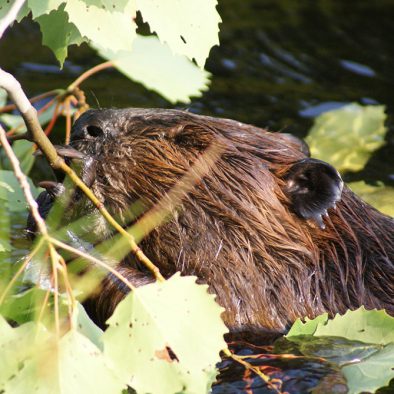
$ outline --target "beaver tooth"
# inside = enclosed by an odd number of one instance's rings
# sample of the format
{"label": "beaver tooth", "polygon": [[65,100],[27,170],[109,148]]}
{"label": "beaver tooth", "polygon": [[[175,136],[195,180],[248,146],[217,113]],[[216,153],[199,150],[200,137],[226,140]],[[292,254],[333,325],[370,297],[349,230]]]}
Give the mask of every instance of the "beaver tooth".
{"label": "beaver tooth", "polygon": [[85,158],[85,155],[79,151],[72,147],[68,145],[64,146],[59,145],[55,145],[55,148],[58,154],[63,157],[71,159],[77,159],[81,160]]}
{"label": "beaver tooth", "polygon": [[63,193],[64,191],[64,187],[62,183],[60,183],[52,181],[42,181],[38,183],[38,187],[39,186],[45,189],[51,196],[56,197]]}

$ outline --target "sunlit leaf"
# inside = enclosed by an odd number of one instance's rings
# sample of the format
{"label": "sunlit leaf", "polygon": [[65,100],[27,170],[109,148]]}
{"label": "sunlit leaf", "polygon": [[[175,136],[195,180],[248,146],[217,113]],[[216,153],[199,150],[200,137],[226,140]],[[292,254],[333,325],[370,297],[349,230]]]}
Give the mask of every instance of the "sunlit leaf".
{"label": "sunlit leaf", "polygon": [[394,217],[394,188],[392,187],[386,186],[381,183],[375,186],[367,184],[363,181],[348,183],[348,185],[352,190],[355,193],[359,196],[365,201],[387,215]]}
{"label": "sunlit leaf", "polygon": [[206,59],[212,46],[219,44],[218,33],[221,19],[216,9],[217,0],[202,0],[198,1],[182,0],[171,0],[167,1],[157,0],[136,0],[137,8],[141,13],[144,21],[148,22],[152,32],[156,32],[160,40],[168,44],[172,51],[179,54],[187,56],[190,60],[195,59],[200,68],[204,66]]}
{"label": "sunlit leaf", "polygon": [[65,0],[44,0],[46,1],[40,0],[27,0],[27,3],[30,8],[31,9],[33,18],[36,18],[44,14],[48,14],[52,11],[58,9],[61,4],[65,2]]}
{"label": "sunlit leaf", "polygon": [[97,394],[120,393],[125,384],[118,378],[116,373],[102,354],[89,340],[77,331],[71,330],[58,340],[54,335],[48,336],[47,340],[34,347],[32,343],[26,347],[36,351],[21,360],[13,355],[9,356],[18,362],[18,368],[8,380],[4,382],[4,392],[18,394],[36,392],[43,394],[58,394],[93,393]]}
{"label": "sunlit leaf", "polygon": [[109,327],[103,336],[104,351],[113,361],[118,372],[129,379],[132,387],[140,393],[170,393],[185,392],[202,393],[207,392],[216,375],[215,364],[220,361],[219,352],[227,346],[222,336],[227,330],[220,317],[223,309],[216,304],[213,295],[208,293],[206,285],[197,285],[194,277],[182,277],[177,274],[163,283],[155,283],[138,288],[127,296],[118,306],[112,317],[108,321]]}
{"label": "sunlit leaf", "polygon": [[160,43],[156,37],[150,36],[149,37],[137,36],[133,44],[133,50],[130,52],[116,52],[102,49],[98,49],[99,54],[108,60],[112,60],[117,68],[124,74],[130,78],[143,84],[148,88],[156,91],[170,101],[174,103],[178,101],[186,102],[190,102],[189,96],[201,96],[201,91],[206,90],[209,82],[209,73],[204,70],[200,69],[183,56],[178,55],[174,55],[166,45]]}
{"label": "sunlit leaf", "polygon": [[289,331],[286,336],[288,338],[295,336],[302,335],[313,335],[315,332],[318,324],[327,322],[328,318],[328,313],[323,313],[325,314],[320,315],[313,319],[309,319],[308,317],[304,318],[304,322],[298,318],[294,323]]}
{"label": "sunlit leaf", "polygon": [[324,324],[319,324],[314,334],[318,336],[328,335],[331,336],[340,336],[349,339],[358,340],[363,342],[380,344],[384,345],[394,341],[394,318],[390,316],[383,310],[366,310],[362,307],[354,311],[348,311],[343,315],[337,314],[334,318],[329,320]]}
{"label": "sunlit leaf", "polygon": [[[24,362],[30,357],[32,357],[37,350],[35,346],[40,347],[48,337],[47,333],[42,324],[28,323],[12,329],[2,316],[0,316],[0,341],[1,357],[0,380],[0,392],[11,393],[23,393],[16,385],[14,380]],[[25,386],[25,393],[30,392],[30,386]]]}
{"label": "sunlit leaf", "polygon": [[[2,0],[0,2],[0,20],[6,15],[7,15],[14,3],[14,1],[8,0],[10,1]],[[30,11],[30,10],[26,3],[24,3],[19,11],[17,15],[16,20],[18,22],[24,18],[26,16],[27,16]]]}
{"label": "sunlit leaf", "polygon": [[64,10],[64,6],[62,6],[58,9],[53,11],[48,14],[42,15],[36,19],[40,26],[43,37],[42,41],[44,45],[48,46],[54,53],[61,66],[62,66],[68,52],[68,46],[75,44],[79,45],[86,40],[85,39],[75,25],[69,21],[69,16]]}
{"label": "sunlit leaf", "polygon": [[132,46],[132,42],[135,37],[135,33],[136,25],[133,19],[135,16],[135,10],[131,1],[124,11],[120,12],[115,9],[114,10],[103,8],[103,3],[99,0],[90,0],[88,3],[82,0],[68,0],[65,9],[69,16],[69,21],[75,24],[81,35],[86,37],[94,43],[98,44],[105,49],[110,49],[114,51],[127,50],[131,50]]}
{"label": "sunlit leaf", "polygon": [[89,339],[96,347],[102,350],[103,345],[101,339],[103,332],[90,318],[83,307],[79,302],[75,311],[73,318],[76,326],[79,332]]}
{"label": "sunlit leaf", "polygon": [[[0,200],[7,200],[9,203],[9,208],[11,212],[25,211],[27,206],[23,192],[21,188],[17,179],[12,171],[0,170]],[[39,189],[35,187],[30,179],[28,179],[29,185],[34,197],[38,196]],[[10,187],[1,187],[2,183],[6,183]],[[9,190],[13,190],[12,192]]]}
{"label": "sunlit leaf", "polygon": [[384,138],[387,130],[384,124],[386,117],[384,106],[362,106],[358,104],[351,104],[341,108],[323,113],[316,118],[314,124],[307,137],[306,140],[310,147],[312,156],[330,163],[341,172],[350,171],[358,171],[364,168],[372,153],[384,145]]}

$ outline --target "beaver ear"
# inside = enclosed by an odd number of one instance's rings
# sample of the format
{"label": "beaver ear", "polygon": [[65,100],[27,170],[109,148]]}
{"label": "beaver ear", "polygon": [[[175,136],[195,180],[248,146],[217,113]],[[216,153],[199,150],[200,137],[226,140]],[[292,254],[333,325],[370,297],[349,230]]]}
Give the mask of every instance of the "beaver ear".
{"label": "beaver ear", "polygon": [[335,208],[336,202],[340,200],[343,187],[343,182],[337,170],[329,164],[319,160],[309,158],[300,161],[293,165],[285,177],[286,182],[285,191],[291,201],[294,212],[299,216],[305,219],[311,219],[315,220],[322,230],[325,228],[323,221],[322,215],[327,215],[328,208]]}

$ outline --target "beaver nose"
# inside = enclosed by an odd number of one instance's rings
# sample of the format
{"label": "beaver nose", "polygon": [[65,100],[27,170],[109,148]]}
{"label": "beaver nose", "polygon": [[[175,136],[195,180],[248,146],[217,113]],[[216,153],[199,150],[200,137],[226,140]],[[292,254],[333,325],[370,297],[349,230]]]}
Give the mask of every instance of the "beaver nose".
{"label": "beaver nose", "polygon": [[86,124],[81,127],[74,127],[72,133],[72,140],[79,140],[83,139],[100,138],[105,136],[105,134],[104,129],[99,125],[95,124]]}
{"label": "beaver nose", "polygon": [[92,137],[100,137],[104,136],[104,132],[103,130],[100,126],[94,125],[89,125],[85,127],[85,130],[86,134]]}

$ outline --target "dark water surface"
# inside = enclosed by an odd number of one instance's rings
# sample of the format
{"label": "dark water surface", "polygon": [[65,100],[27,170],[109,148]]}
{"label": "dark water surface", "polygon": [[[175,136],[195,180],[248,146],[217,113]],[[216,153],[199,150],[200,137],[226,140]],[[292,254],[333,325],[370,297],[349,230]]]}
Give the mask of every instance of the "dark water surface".
{"label": "dark water surface", "polygon": [[[206,68],[213,74],[211,89],[200,98],[194,99],[189,106],[178,106],[198,113],[231,118],[276,130],[281,130],[301,136],[305,136],[312,123],[312,118],[321,112],[354,101],[364,104],[383,104],[387,106],[389,132],[386,145],[373,155],[365,169],[361,173],[347,175],[347,180],[381,181],[394,185],[394,133],[392,117],[394,110],[394,23],[394,0],[369,1],[363,0],[354,1],[328,0],[312,1],[268,0],[220,1],[219,10],[223,20],[220,35],[221,46],[212,49]],[[39,30],[28,23],[10,30],[0,44],[0,63],[3,68],[15,74],[30,96],[50,89],[65,87],[82,72],[102,61],[85,45],[79,48],[73,46],[63,72],[59,71],[56,61],[49,49],[41,47]],[[141,85],[131,82],[114,70],[97,74],[82,85],[92,106],[113,107],[174,107],[157,94],[146,90]]]}
{"label": "dark water surface", "polygon": [[[387,107],[389,131],[386,138],[387,144],[374,154],[363,171],[346,175],[346,180],[380,181],[394,186],[394,127],[393,123],[394,105],[394,0],[365,1],[331,0],[301,1],[279,0],[223,0],[218,7],[223,20],[220,36],[221,46],[212,49],[206,68],[213,74],[210,90],[187,106],[177,106],[197,113],[230,118],[268,128],[292,133],[300,137],[305,136],[315,116],[324,111],[351,102],[366,104],[383,104]],[[102,61],[86,46],[72,48],[63,71],[59,71],[56,61],[50,50],[41,46],[41,35],[37,26],[26,22],[9,30],[0,44],[0,66],[17,76],[29,97],[56,88],[64,88],[84,71]],[[158,95],[128,80],[115,70],[107,70],[92,77],[82,85],[91,106],[112,107],[174,107]],[[277,366],[277,360],[265,356],[254,360],[261,361],[276,376],[276,368],[291,372],[279,376],[287,382],[283,387],[293,393],[310,391],[322,377],[337,378],[336,371],[318,362],[289,360]],[[222,376],[223,384],[214,388],[214,393],[233,393],[246,391],[245,380],[237,380],[239,366],[229,363],[224,365]],[[253,392],[272,392],[258,382]],[[337,392],[343,392],[343,381],[339,375],[337,388]],[[320,386],[314,393],[331,392]],[[257,353],[251,347],[250,354]]]}

